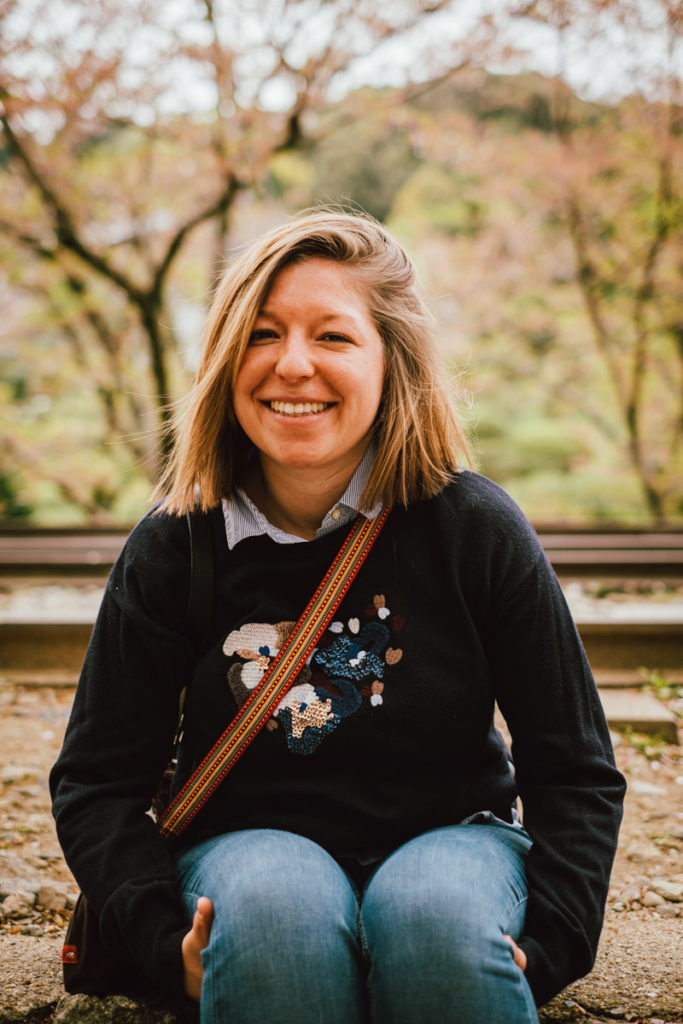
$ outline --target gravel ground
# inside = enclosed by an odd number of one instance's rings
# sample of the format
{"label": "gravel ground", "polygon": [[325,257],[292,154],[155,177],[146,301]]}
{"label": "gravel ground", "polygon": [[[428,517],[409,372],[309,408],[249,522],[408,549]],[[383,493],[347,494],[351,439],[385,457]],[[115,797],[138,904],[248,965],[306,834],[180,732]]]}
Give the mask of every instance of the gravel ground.
{"label": "gravel ground", "polygon": [[[683,747],[656,743],[646,737],[615,737],[617,760],[629,783],[625,818],[611,887],[600,953],[594,973],[559,996],[542,1014],[547,1022],[627,1020],[657,1024],[683,1024]],[[77,890],[60,854],[49,809],[47,774],[59,751],[73,691],[2,686],[0,679],[0,970],[2,977],[0,1024],[19,1021],[41,1024],[90,1020],[71,1000],[61,1000],[59,1014],[53,1013],[60,986],[59,949]],[[683,719],[683,701],[670,693],[669,705]],[[98,1020],[129,1020],[125,1015],[105,1016],[103,1010]]]}

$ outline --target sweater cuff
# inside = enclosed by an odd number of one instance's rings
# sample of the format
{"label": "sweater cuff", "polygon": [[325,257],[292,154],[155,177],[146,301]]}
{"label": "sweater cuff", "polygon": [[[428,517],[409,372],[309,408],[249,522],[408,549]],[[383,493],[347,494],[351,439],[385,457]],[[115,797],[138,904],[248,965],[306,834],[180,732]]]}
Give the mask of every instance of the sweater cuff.
{"label": "sweater cuff", "polygon": [[180,1002],[186,998],[183,985],[184,973],[181,944],[182,940],[188,929],[185,926],[182,930],[155,936],[152,940],[152,953],[148,965],[141,965],[142,970],[160,992]]}
{"label": "sweater cuff", "polygon": [[138,892],[132,887],[114,894],[105,906],[100,917],[100,930],[104,944],[118,955],[130,961],[136,972],[143,976],[157,992],[174,999],[184,999],[183,980],[182,940],[188,929],[176,904],[175,895],[164,891],[160,885],[155,892]]}
{"label": "sweater cuff", "polygon": [[525,971],[525,976],[537,1006],[541,1006],[550,1000],[558,992],[553,983],[553,975],[552,966],[543,948],[535,939],[525,936],[519,940],[518,945],[524,952],[527,958],[527,965]]}

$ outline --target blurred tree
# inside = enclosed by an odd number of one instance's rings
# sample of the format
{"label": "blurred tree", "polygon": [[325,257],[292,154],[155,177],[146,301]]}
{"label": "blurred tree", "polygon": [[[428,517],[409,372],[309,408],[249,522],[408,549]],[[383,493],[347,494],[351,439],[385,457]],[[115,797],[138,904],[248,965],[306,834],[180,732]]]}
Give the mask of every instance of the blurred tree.
{"label": "blurred tree", "polygon": [[[471,22],[467,35],[441,49],[419,32],[425,24],[443,28],[461,17],[456,0],[408,0],[392,7],[373,0],[261,0],[256,15],[249,0],[188,0],[165,6],[146,0],[64,0],[57,19],[48,0],[8,0],[0,14],[0,343],[11,370],[9,394],[17,413],[2,413],[15,444],[2,471],[22,493],[19,466],[54,479],[58,495],[88,511],[111,506],[121,481],[136,464],[152,479],[163,451],[159,431],[193,364],[198,321],[227,248],[283,215],[253,197],[294,207],[343,197],[388,219],[410,246],[430,286],[446,350],[478,345],[473,370],[490,398],[485,417],[494,435],[512,414],[533,416],[529,434],[520,420],[511,432],[533,462],[566,473],[594,442],[585,424],[604,437],[615,475],[622,476],[625,451],[652,517],[682,513],[681,449],[683,374],[681,120],[681,7],[672,0],[509,0],[490,5],[499,13]],[[605,105],[581,100],[564,85],[583,66],[600,75],[605,61],[583,58],[596,45],[631,66],[632,95]],[[538,28],[549,34],[541,51],[556,54],[555,78],[524,74],[457,73],[497,51],[499,67],[520,68],[519,45]],[[389,61],[408,51],[414,79],[400,88],[348,90],[364,80],[363,61],[386,45]],[[94,436],[83,439],[82,428],[43,430],[50,418],[79,415]],[[573,436],[561,445],[555,429],[543,443],[541,423],[559,413]],[[654,74],[646,75],[646,60],[657,40],[668,40]],[[520,388],[503,409],[500,383]]]}
{"label": "blurred tree", "polygon": [[[89,380],[100,401],[103,436],[124,444],[152,479],[171,438],[157,427],[168,423],[173,399],[182,390],[186,371],[181,334],[182,301],[202,305],[224,253],[231,216],[237,197],[264,184],[272,157],[297,150],[348,122],[348,117],[315,117],[327,106],[330,88],[382,43],[413,33],[423,20],[451,8],[454,0],[407,0],[399,5],[339,0],[319,4],[304,0],[264,0],[256,10],[247,0],[189,0],[179,7],[135,0],[64,0],[57,16],[50,0],[10,0],[2,9],[0,217],[5,284],[43,308],[41,331],[59,335],[81,380]],[[24,309],[16,321],[27,339],[36,331],[35,312]],[[448,77],[461,61],[450,51],[441,71]],[[198,262],[210,251],[208,273],[197,269]]]}
{"label": "blurred tree", "polygon": [[[683,9],[679,0],[652,0],[648,4],[611,0],[534,0],[517,8],[519,16],[552,27],[556,35],[559,66],[554,85],[552,124],[559,150],[551,178],[561,186],[561,214],[573,246],[576,274],[596,348],[603,360],[627,438],[629,459],[638,479],[650,515],[656,519],[683,512],[683,314],[681,290],[683,251]],[[586,114],[565,84],[566,59],[580,32],[587,42],[605,32],[607,24],[625,39],[624,54],[634,87],[633,93],[619,104]],[[648,74],[644,61],[654,34],[663,49],[655,75]]]}
{"label": "blurred tree", "polygon": [[[393,213],[407,212],[415,224],[421,224],[424,230],[431,231],[438,235],[453,236],[477,236],[486,221],[486,202],[482,195],[481,179],[475,180],[453,168],[429,162],[422,165],[401,191]],[[470,196],[474,188],[477,198]]]}
{"label": "blurred tree", "polygon": [[[309,153],[314,176],[310,195],[314,202],[335,203],[351,201],[359,207],[379,219],[384,221],[390,210],[396,193],[417,166],[418,160],[405,133],[391,123],[386,115],[396,103],[396,95],[381,90],[378,95],[367,97],[371,113],[367,114],[321,140]],[[378,111],[378,99],[383,107]]]}
{"label": "blurred tree", "polygon": [[[656,519],[683,514],[683,289],[683,110],[681,103],[683,8],[669,0],[541,0],[537,3],[506,6],[506,18],[525,26],[541,24],[559,61],[554,78],[535,75],[496,76],[473,70],[454,82],[427,87],[412,108],[411,143],[426,161],[398,192],[389,220],[420,254],[435,296],[434,303],[455,351],[469,361],[468,342],[477,342],[468,369],[473,387],[500,391],[501,381],[518,389],[519,409],[529,411],[529,391],[520,384],[525,375],[537,392],[534,411],[551,419],[572,411],[607,439],[620,472],[632,473],[641,492],[643,513]],[[600,102],[580,98],[566,84],[592,45],[611,51],[624,35],[621,85],[628,78],[630,94]],[[595,59],[589,64],[596,75],[603,69]],[[662,60],[652,63],[658,45]]]}

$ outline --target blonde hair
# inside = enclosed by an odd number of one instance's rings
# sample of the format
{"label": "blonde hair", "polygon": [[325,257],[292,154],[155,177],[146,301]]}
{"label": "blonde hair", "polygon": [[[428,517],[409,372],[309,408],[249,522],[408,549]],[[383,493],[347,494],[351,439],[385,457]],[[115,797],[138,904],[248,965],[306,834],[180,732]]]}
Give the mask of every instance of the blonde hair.
{"label": "blonde hair", "polygon": [[395,501],[403,505],[434,496],[443,488],[454,471],[460,454],[467,456],[467,443],[456,416],[447,376],[435,342],[435,322],[416,289],[414,267],[400,245],[378,223],[368,216],[328,211],[301,215],[252,244],[227,271],[219,284],[206,323],[202,359],[186,410],[177,423],[175,447],[155,493],[166,511],[182,515],[187,507],[208,509],[232,492],[234,485],[243,482],[247,460],[254,447],[240,427],[233,410],[233,388],[256,318],[278,273],[287,265],[318,256],[345,265],[365,288],[368,307],[384,345],[385,375],[383,395],[375,427],[377,457],[362,497],[363,507],[371,507],[378,501]]}

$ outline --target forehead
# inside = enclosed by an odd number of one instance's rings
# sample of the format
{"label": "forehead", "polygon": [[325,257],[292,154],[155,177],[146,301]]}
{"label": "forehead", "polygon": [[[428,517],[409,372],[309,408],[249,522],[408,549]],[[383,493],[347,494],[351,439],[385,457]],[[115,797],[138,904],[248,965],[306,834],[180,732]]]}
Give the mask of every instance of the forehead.
{"label": "forehead", "polygon": [[278,271],[265,295],[261,310],[267,311],[275,305],[290,305],[295,308],[305,307],[313,311],[318,306],[327,313],[331,312],[360,314],[371,318],[367,288],[353,268],[339,262],[321,257],[310,257],[287,264]]}

